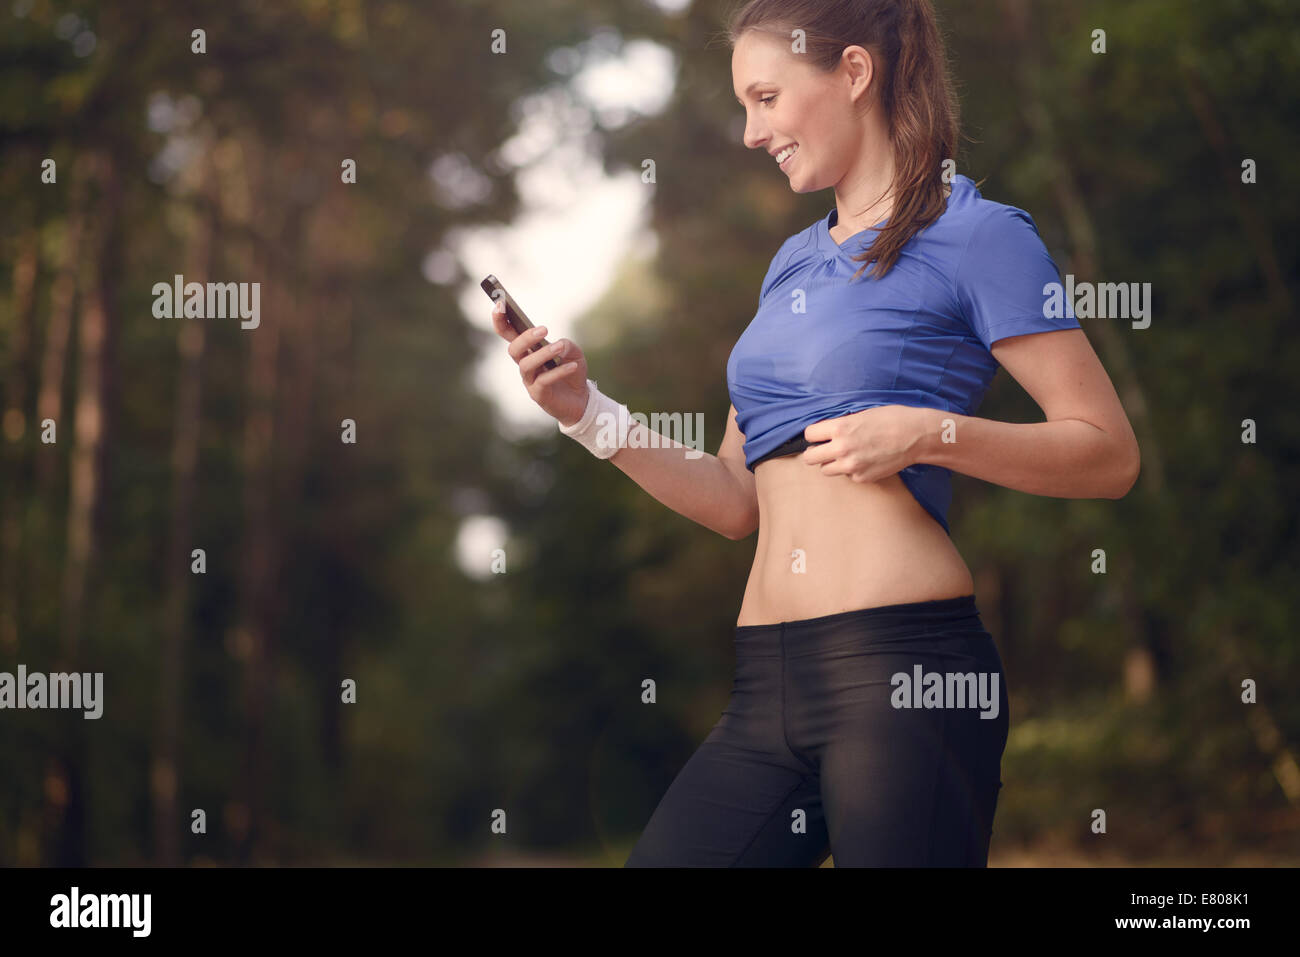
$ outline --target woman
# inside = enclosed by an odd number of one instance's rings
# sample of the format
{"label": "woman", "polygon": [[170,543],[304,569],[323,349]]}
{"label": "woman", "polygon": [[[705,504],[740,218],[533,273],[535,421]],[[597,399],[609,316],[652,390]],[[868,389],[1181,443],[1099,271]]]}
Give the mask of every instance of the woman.
{"label": "woman", "polygon": [[[1060,277],[1027,213],[983,199],[968,177],[941,175],[957,144],[956,112],[941,38],[928,0],[752,0],[730,23],[734,91],[747,114],[744,145],[772,153],[796,193],[835,188],[835,209],[781,245],[763,281],[758,312],[731,352],[726,373],[733,407],[718,455],[687,458],[678,444],[631,440],[625,409],[596,390],[578,346],[566,339],[545,347],[545,327],[518,336],[493,313],[531,396],[571,436],[613,463],[666,506],[734,540],[759,530],[755,559],[735,626],[736,672],[728,708],[660,801],[626,865],[817,866],[831,853],[836,866],[986,866],[1009,718],[1001,660],[976,608],[971,573],[949,537],[946,518],[951,470],[1040,496],[1120,498],[1137,479],[1139,453],[1133,431],[1103,368],[1074,317],[1049,318],[1044,287]],[[972,417],[999,363],[1037,400],[1048,421],[1016,425]],[[564,364],[537,375],[550,358]]]}

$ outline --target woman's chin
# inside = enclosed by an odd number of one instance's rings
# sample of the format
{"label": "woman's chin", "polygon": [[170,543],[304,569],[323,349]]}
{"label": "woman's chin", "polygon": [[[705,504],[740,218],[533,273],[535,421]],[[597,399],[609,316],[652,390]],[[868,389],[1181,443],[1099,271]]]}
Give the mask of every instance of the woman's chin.
{"label": "woman's chin", "polygon": [[798,194],[816,192],[823,188],[815,185],[815,181],[802,169],[798,172],[792,171],[786,174],[789,186],[792,191]]}

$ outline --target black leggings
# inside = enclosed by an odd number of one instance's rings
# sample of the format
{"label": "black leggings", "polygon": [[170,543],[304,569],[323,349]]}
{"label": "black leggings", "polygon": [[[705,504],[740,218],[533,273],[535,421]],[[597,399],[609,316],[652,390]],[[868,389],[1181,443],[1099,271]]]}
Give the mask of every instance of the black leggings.
{"label": "black leggings", "polygon": [[[1009,718],[1002,664],[991,635],[983,627],[972,594],[955,598],[889,605],[793,621],[735,628],[735,677],[727,708],[662,798],[624,866],[819,866],[830,853],[836,866],[986,866]],[[900,674],[919,687],[901,687]]]}

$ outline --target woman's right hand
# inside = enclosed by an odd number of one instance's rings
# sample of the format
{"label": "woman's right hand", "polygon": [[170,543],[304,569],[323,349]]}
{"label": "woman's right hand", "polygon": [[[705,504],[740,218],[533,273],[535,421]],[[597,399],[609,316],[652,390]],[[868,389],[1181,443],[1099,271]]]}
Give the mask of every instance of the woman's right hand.
{"label": "woman's right hand", "polygon": [[[508,343],[508,351],[519,367],[521,376],[530,396],[543,410],[566,426],[576,423],[585,412],[588,400],[587,365],[581,349],[569,340],[561,339],[554,344],[545,344],[546,326],[537,326],[519,335],[506,318],[504,301],[498,300],[493,307],[492,318],[495,331]],[[553,358],[559,368],[542,371],[541,366]],[[539,349],[534,348],[540,343],[544,345]]]}

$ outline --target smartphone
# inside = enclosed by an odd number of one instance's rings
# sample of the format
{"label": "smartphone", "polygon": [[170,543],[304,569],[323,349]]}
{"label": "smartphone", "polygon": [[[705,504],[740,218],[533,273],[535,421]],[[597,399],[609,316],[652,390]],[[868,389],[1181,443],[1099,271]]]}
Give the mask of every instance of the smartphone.
{"label": "smartphone", "polygon": [[[502,298],[505,302],[506,318],[517,333],[521,334],[529,329],[533,328],[533,324],[500,282],[494,275],[489,275],[481,281],[481,288],[495,301]],[[542,364],[542,369],[547,370],[559,368],[557,361],[552,359]],[[544,338],[531,352],[544,347],[550,347]]]}

